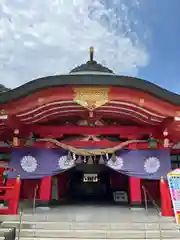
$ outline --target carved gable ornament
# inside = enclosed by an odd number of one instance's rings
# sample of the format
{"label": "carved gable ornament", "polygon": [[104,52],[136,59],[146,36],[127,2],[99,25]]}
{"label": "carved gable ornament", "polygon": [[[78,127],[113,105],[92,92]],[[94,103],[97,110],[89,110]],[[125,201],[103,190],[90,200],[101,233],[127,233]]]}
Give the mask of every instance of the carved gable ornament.
{"label": "carved gable ornament", "polygon": [[75,88],[73,89],[75,94],[74,101],[78,104],[86,108],[91,111],[92,111],[97,108],[100,107],[108,102],[108,98],[109,88]]}

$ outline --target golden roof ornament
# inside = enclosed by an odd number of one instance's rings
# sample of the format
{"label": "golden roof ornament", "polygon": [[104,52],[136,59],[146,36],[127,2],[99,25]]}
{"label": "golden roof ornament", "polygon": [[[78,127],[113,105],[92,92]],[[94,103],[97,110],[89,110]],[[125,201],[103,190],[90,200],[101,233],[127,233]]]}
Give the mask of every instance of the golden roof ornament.
{"label": "golden roof ornament", "polygon": [[92,62],[94,59],[94,48],[92,47],[90,47],[90,61]]}
{"label": "golden roof ornament", "polygon": [[112,70],[95,61],[94,58],[94,47],[90,47],[89,50],[89,60],[87,62],[76,67],[71,70],[70,73],[87,72],[92,72],[105,73],[114,74]]}

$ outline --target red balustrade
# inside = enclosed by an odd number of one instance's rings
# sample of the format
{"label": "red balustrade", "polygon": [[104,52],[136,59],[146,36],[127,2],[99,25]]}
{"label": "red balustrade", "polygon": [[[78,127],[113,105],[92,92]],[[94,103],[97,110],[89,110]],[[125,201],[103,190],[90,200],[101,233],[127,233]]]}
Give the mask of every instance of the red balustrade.
{"label": "red balustrade", "polygon": [[14,185],[10,186],[0,186],[0,192],[5,194],[1,195],[0,196],[0,200],[7,201],[8,201],[8,206],[6,207],[0,208],[0,214],[9,215],[13,215],[18,214],[19,199],[20,195],[20,188],[21,182],[19,178],[18,177],[15,181]]}

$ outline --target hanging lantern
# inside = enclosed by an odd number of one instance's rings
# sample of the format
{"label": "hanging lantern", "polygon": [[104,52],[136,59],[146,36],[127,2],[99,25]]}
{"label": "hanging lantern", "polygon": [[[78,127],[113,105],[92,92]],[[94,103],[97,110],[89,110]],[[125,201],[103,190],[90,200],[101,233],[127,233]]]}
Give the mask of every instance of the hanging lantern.
{"label": "hanging lantern", "polygon": [[169,148],[169,139],[167,138],[168,134],[169,134],[167,129],[166,128],[163,132],[164,139],[163,146],[167,148],[168,146]]}
{"label": "hanging lantern", "polygon": [[166,137],[168,136],[168,130],[166,128],[163,133],[163,136]]}
{"label": "hanging lantern", "polygon": [[148,141],[149,147],[150,148],[157,148],[157,140],[151,136]]}
{"label": "hanging lantern", "polygon": [[116,157],[115,153],[113,153],[111,158],[112,162],[116,162]]}
{"label": "hanging lantern", "polygon": [[13,146],[15,147],[19,146],[19,138],[16,136],[14,136],[13,139]]}
{"label": "hanging lantern", "polygon": [[19,129],[15,129],[14,132],[15,135],[19,135]]}
{"label": "hanging lantern", "polygon": [[19,136],[18,138],[19,133],[19,129],[15,129],[14,132],[13,141],[13,145],[14,147],[18,147],[20,143],[19,142]]}
{"label": "hanging lantern", "polygon": [[[32,146],[36,140],[36,139],[33,133],[30,133],[30,134],[26,141],[25,146]],[[52,143],[47,142],[46,145],[47,148],[52,148]]]}
{"label": "hanging lantern", "polygon": [[170,142],[168,138],[165,138],[164,141],[164,147],[167,148],[169,147],[169,142]]}

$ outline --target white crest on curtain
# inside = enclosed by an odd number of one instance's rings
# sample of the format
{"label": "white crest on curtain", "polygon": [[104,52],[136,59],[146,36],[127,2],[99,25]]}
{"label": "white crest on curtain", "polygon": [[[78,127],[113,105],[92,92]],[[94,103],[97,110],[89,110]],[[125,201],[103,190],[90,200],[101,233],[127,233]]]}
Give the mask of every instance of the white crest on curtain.
{"label": "white crest on curtain", "polygon": [[21,159],[20,164],[23,170],[30,173],[35,171],[37,168],[38,164],[36,158],[30,155],[26,156],[25,156]]}
{"label": "white crest on curtain", "polygon": [[113,159],[110,159],[107,163],[107,167],[108,165],[111,169],[112,168],[116,170],[119,170],[123,168],[124,162],[123,158],[118,156],[116,156],[116,161],[115,162],[111,160]]}
{"label": "white crest on curtain", "polygon": [[160,160],[156,157],[150,157],[146,159],[144,165],[144,170],[148,173],[156,173],[160,167]]}
{"label": "white crest on curtain", "polygon": [[70,160],[66,157],[68,156],[61,156],[58,161],[58,163],[60,168],[65,170],[68,169],[72,168],[75,164],[75,163],[74,159],[70,159]]}

